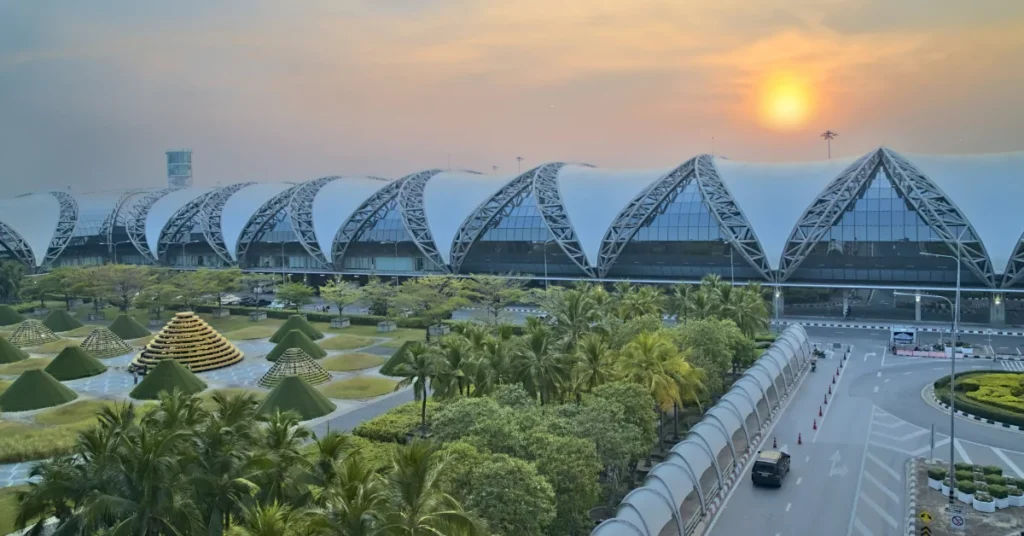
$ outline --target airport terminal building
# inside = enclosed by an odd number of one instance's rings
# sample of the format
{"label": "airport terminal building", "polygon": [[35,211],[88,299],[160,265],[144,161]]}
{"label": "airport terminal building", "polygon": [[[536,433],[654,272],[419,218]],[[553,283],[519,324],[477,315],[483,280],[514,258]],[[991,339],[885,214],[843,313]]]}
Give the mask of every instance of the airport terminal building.
{"label": "airport terminal building", "polygon": [[914,155],[881,148],[859,157],[800,163],[748,163],[707,155],[696,156],[671,169],[611,170],[584,164],[552,162],[509,176],[429,168],[397,179],[337,175],[296,183],[242,183],[216,187],[159,188],[85,193],[66,191],[40,192],[0,199],[0,256],[21,261],[33,270],[114,262],[159,265],[180,268],[237,266],[247,271],[318,276],[334,273],[406,276],[427,273],[511,273],[555,280],[586,279],[668,283],[696,281],[709,272],[739,283],[758,281],[775,289],[777,309],[793,315],[845,314],[945,321],[950,317],[937,301],[894,297],[891,290],[947,295],[956,283],[958,249],[965,292],[963,321],[1023,323],[1024,247],[1024,152],[980,155]]}

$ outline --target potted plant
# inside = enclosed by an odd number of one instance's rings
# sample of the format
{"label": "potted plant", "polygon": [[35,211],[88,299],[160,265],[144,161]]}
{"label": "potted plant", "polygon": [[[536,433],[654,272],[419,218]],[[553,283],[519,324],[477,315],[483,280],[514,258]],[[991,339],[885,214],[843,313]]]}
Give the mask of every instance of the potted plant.
{"label": "potted plant", "polygon": [[948,496],[950,492],[950,480],[948,476],[941,482],[941,492],[944,496]]}
{"label": "potted plant", "polygon": [[993,497],[986,492],[978,492],[973,495],[972,505],[975,510],[988,513],[994,512],[996,507]]}
{"label": "potted plant", "polygon": [[956,482],[956,495],[958,500],[967,504],[974,504],[974,494],[976,491],[976,486],[972,481]]}
{"label": "potted plant", "polygon": [[981,471],[986,475],[1002,475],[1003,471],[1001,467],[992,465],[985,466],[980,466]]}
{"label": "potted plant", "polygon": [[947,470],[940,467],[933,467],[928,469],[928,485],[931,489],[940,490],[942,487],[942,481],[946,478]]}
{"label": "potted plant", "polygon": [[1008,495],[1008,505],[1018,507],[1024,506],[1024,490],[1018,487],[1014,486],[1007,487]]}
{"label": "potted plant", "polygon": [[1004,509],[1010,506],[1008,489],[1006,486],[998,485],[990,485],[988,491],[988,493],[992,496],[995,501],[995,507],[998,509]]}

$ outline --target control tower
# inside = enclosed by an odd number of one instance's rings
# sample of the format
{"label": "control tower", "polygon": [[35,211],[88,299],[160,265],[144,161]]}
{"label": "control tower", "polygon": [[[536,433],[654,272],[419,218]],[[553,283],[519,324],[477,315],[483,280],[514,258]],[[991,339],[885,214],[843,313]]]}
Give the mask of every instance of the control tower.
{"label": "control tower", "polygon": [[192,186],[193,179],[192,170],[192,153],[191,149],[183,149],[166,152],[167,160],[167,179],[169,188],[187,188]]}

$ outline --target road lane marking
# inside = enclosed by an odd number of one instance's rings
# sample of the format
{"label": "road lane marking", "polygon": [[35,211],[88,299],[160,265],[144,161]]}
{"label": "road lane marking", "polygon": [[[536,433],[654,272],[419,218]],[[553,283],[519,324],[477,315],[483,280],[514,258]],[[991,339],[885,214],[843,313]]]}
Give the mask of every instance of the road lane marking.
{"label": "road lane marking", "polygon": [[898,481],[902,481],[900,475],[894,470],[870,452],[867,452],[866,457],[876,464],[884,470],[888,472],[892,477]]}
{"label": "road lane marking", "polygon": [[855,518],[855,522],[854,525],[861,534],[863,536],[875,536],[871,531],[867,529],[859,519],[860,518]]}
{"label": "road lane marking", "polygon": [[808,454],[806,457],[805,455],[805,463],[807,463],[809,461],[810,457]]}
{"label": "road lane marking", "polygon": [[929,430],[919,429],[903,436],[894,436],[890,435],[880,432],[876,431],[872,431],[872,434],[889,439],[900,441],[904,441],[925,434],[929,432]]}
{"label": "road lane marking", "polygon": [[903,449],[886,444],[881,443],[874,441],[869,441],[869,445],[888,450],[909,456],[913,456],[911,452]]}
{"label": "road lane marking", "polygon": [[[864,446],[855,493],[855,500],[851,512],[850,519],[848,525],[847,536],[851,536],[857,518],[856,516],[858,504],[860,499],[861,489],[863,481],[863,477],[866,467],[866,460],[869,453],[869,445],[867,440]],[[869,422],[868,437],[872,428],[876,412],[876,406],[872,404]]]}
{"label": "road lane marking", "polygon": [[787,504],[785,511],[788,512],[790,511],[792,504],[791,502]]}
{"label": "road lane marking", "polygon": [[960,440],[956,439],[958,440],[954,440],[954,443],[956,451],[960,456],[963,461],[968,464],[972,464],[973,463],[962,446]]}
{"label": "road lane marking", "polygon": [[[931,449],[931,445],[927,445],[922,447],[911,453],[912,456],[918,456],[922,455],[927,452]],[[949,443],[949,439],[948,437],[935,442],[935,448],[937,449]]]}
{"label": "road lane marking", "polygon": [[876,486],[888,497],[894,502],[899,503],[900,501],[899,497],[873,476],[869,472],[865,472],[865,478]]}
{"label": "road lane marking", "polygon": [[907,371],[909,372],[904,372],[903,375],[909,375],[914,373],[911,371]]}
{"label": "road lane marking", "polygon": [[882,372],[880,371],[878,371],[876,377],[880,377],[879,378],[882,376]]}
{"label": "road lane marking", "polygon": [[875,386],[874,389],[874,393],[878,393],[879,391],[879,386]]}
{"label": "road lane marking", "polygon": [[[823,415],[818,425],[818,430],[814,432],[814,436],[812,439],[812,443],[816,443],[819,434],[824,427],[825,421],[829,414],[830,409],[834,404],[834,399],[835,395],[833,395],[833,404],[826,405]],[[836,381],[836,386],[833,390],[834,393],[838,393],[839,386],[846,371],[849,367],[847,363],[847,366],[842,366],[840,373]],[[851,345],[849,350],[852,355],[853,345]],[[872,419],[874,414],[874,405],[872,411]]]}
{"label": "road lane marking", "polygon": [[887,379],[884,380],[884,383],[887,383],[891,380],[887,378]]}
{"label": "road lane marking", "polygon": [[796,483],[796,485],[800,485],[800,484],[802,481],[802,477],[798,478],[798,479]]}
{"label": "road lane marking", "polygon": [[894,529],[898,528],[898,522],[880,506],[863,493],[859,493],[858,499],[862,500],[881,517]]}
{"label": "road lane marking", "polygon": [[1018,477],[1024,478],[1024,474],[1018,466],[1010,459],[1009,459],[1001,449],[995,447],[991,447],[994,453],[1012,470],[1016,473]]}

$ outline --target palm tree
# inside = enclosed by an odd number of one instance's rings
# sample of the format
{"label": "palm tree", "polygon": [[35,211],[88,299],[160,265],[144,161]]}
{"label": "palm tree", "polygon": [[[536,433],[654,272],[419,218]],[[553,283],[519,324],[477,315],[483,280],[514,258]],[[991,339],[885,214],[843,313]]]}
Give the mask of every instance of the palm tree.
{"label": "palm tree", "polygon": [[507,339],[499,338],[489,338],[482,341],[482,346],[478,349],[474,349],[473,358],[470,367],[473,390],[472,395],[479,396],[490,393],[498,386],[512,381],[514,375],[513,368],[513,342]]}
{"label": "palm tree", "polygon": [[552,300],[550,313],[555,321],[555,331],[566,345],[567,350],[571,350],[575,346],[582,335],[592,330],[594,325],[600,321],[601,317],[600,311],[592,297],[594,291],[590,285],[582,285],[559,293],[556,298]]}
{"label": "palm tree", "polygon": [[599,334],[592,333],[583,336],[576,348],[575,355],[577,360],[574,370],[574,376],[578,385],[585,391],[589,391],[605,383],[611,379],[613,353],[605,337]]}
{"label": "palm tree", "polygon": [[623,318],[629,318],[650,315],[661,315],[663,308],[663,297],[659,289],[653,286],[644,286],[633,289],[626,295],[622,306],[624,311]]}
{"label": "palm tree", "polygon": [[435,349],[436,353],[436,375],[434,381],[435,396],[442,397],[452,396],[457,392],[460,396],[469,391],[469,380],[467,372],[473,359],[473,347],[471,342],[463,336],[455,334],[443,337]]}
{"label": "palm tree", "polygon": [[515,355],[515,372],[516,376],[530,394],[539,398],[542,405],[547,401],[551,400],[556,386],[564,383],[568,367],[559,353],[557,346],[551,331],[546,327],[542,329],[536,329],[520,339]]}
{"label": "palm tree", "polygon": [[403,378],[396,386],[396,390],[413,385],[415,399],[422,401],[420,434],[426,433],[426,411],[428,391],[428,382],[437,376],[437,368],[435,356],[425,344],[417,342],[408,347],[406,353],[406,361],[395,368],[395,375]]}
{"label": "palm tree", "polygon": [[689,314],[693,298],[696,294],[693,285],[685,284],[678,284],[673,287],[672,293],[667,302],[667,312],[675,316],[679,322],[683,322]]}
{"label": "palm tree", "polygon": [[309,463],[302,450],[306,442],[312,438],[312,431],[301,425],[296,414],[292,412],[282,413],[278,411],[265,417],[265,425],[262,429],[259,441],[269,459],[269,469],[261,473],[259,485],[260,489],[259,497],[263,504],[278,502],[284,504],[294,504],[303,495],[298,477],[308,469]]}
{"label": "palm tree", "polygon": [[458,501],[443,491],[439,478],[444,471],[448,460],[439,453],[437,445],[430,441],[416,440],[409,444],[396,448],[392,460],[392,467],[387,479],[390,502],[388,511],[384,518],[384,527],[386,534],[400,536],[425,536],[456,535],[473,536],[486,534],[480,522],[462,508]]}
{"label": "palm tree", "polygon": [[370,464],[369,464],[356,452],[351,454],[338,464],[336,470],[337,478],[331,487],[324,489],[318,501],[321,507],[310,511],[310,525],[318,530],[322,534],[331,534],[357,536],[372,536],[385,533],[381,526],[382,517],[388,507],[388,497],[384,481]]}
{"label": "palm tree", "polygon": [[303,536],[310,535],[314,533],[306,527],[303,512],[294,510],[292,507],[275,502],[264,506],[257,505],[245,510],[241,524],[231,528],[225,536]]}

